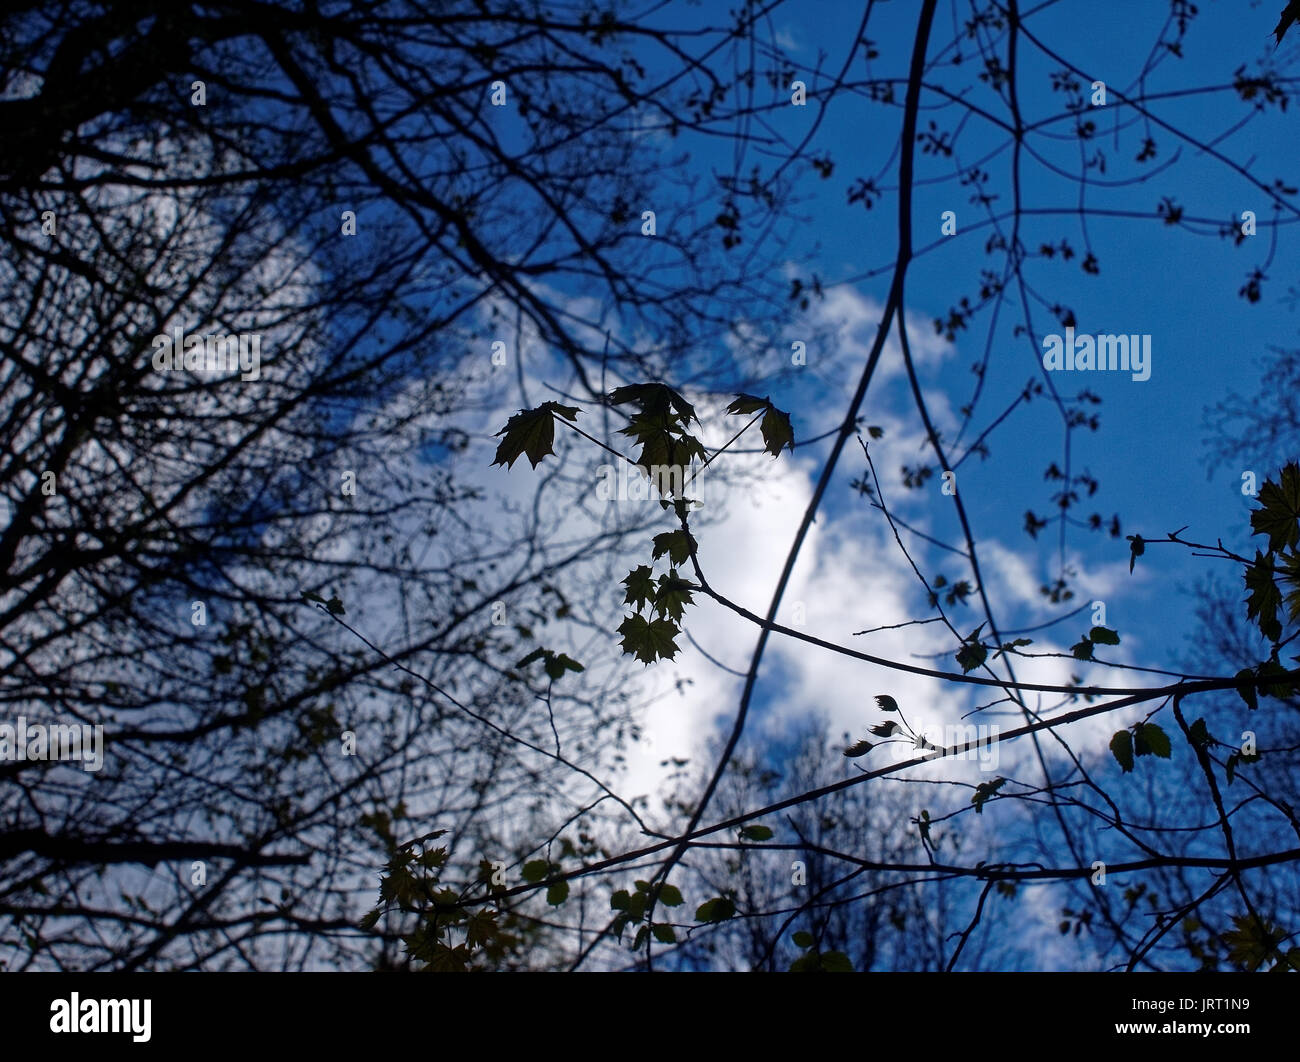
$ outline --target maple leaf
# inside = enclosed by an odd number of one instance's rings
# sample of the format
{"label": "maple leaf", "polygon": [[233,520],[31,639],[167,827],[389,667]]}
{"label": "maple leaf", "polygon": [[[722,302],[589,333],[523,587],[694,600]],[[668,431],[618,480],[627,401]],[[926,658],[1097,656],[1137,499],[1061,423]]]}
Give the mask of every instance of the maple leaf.
{"label": "maple leaf", "polygon": [[754,396],[741,393],[727,408],[727,413],[735,415],[744,415],[757,412],[770,406],[770,400],[766,398],[760,399]]}
{"label": "maple leaf", "polygon": [[654,600],[654,586],[652,569],[645,565],[640,565],[629,573],[622,583],[626,588],[625,601],[639,611],[645,604]]}
{"label": "maple leaf", "polygon": [[611,392],[608,400],[613,404],[636,403],[644,414],[651,416],[666,415],[679,417],[684,426],[694,419],[698,421],[693,408],[679,393],[661,383],[648,383],[622,386]]}
{"label": "maple leaf", "polygon": [[687,560],[696,544],[695,539],[684,528],[675,531],[665,532],[655,536],[653,540],[652,559],[657,559],[666,553],[673,565],[680,565]]}
{"label": "maple leaf", "polygon": [[765,443],[765,450],[775,457],[779,456],[782,446],[788,446],[793,453],[794,436],[789,414],[770,406],[764,416],[760,426]]}
{"label": "maple leaf", "polygon": [[625,653],[632,655],[648,665],[660,658],[672,659],[679,650],[673,638],[681,631],[671,620],[663,619],[649,621],[640,615],[633,615],[626,618],[617,631],[623,636],[621,647]]}
{"label": "maple leaf", "polygon": [[692,591],[699,588],[697,584],[679,577],[676,569],[672,567],[668,575],[660,575],[658,582],[658,591],[655,598],[656,611],[667,616],[675,621],[680,621],[684,613],[685,604],[693,604]]}
{"label": "maple leaf", "polygon": [[554,453],[553,447],[555,415],[560,415],[572,423],[580,411],[577,407],[564,406],[554,402],[547,402],[531,410],[522,410],[511,418],[497,436],[506,436],[498,446],[493,465],[503,464],[510,468],[520,455],[526,455],[535,469],[545,455]]}
{"label": "maple leaf", "polygon": [[1287,547],[1294,547],[1300,540],[1300,465],[1292,461],[1283,468],[1280,478],[1280,486],[1269,479],[1258,492],[1261,508],[1251,511],[1251,526],[1254,534],[1267,534],[1269,538],[1269,549],[1276,552]]}
{"label": "maple leaf", "polygon": [[1257,550],[1255,562],[1245,569],[1245,585],[1249,594],[1247,602],[1247,621],[1258,617],[1257,623],[1262,634],[1271,641],[1276,642],[1281,638],[1281,625],[1277,616],[1278,610],[1282,604],[1282,597],[1274,581],[1268,560]]}
{"label": "maple leaf", "polygon": [[783,446],[787,446],[793,451],[793,432],[789,414],[773,406],[769,398],[760,398],[746,394],[740,394],[727,408],[728,413],[734,415],[744,415],[763,411],[764,415],[760,427],[765,443],[765,451],[771,453],[774,457],[778,456]]}

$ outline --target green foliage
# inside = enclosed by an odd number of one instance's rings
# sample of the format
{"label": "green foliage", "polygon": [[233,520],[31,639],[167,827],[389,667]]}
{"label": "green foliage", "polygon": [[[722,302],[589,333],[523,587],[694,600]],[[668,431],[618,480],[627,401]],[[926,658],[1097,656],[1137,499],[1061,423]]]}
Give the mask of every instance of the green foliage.
{"label": "green foliage", "polygon": [[638,612],[648,603],[653,603],[655,598],[655,587],[652,568],[646,565],[640,565],[629,573],[622,583],[626,588],[624,602],[632,605]]}
{"label": "green foliage", "polygon": [[659,887],[658,898],[658,902],[667,907],[673,907],[680,906],[684,903],[684,899],[678,888],[670,884],[663,884]]}
{"label": "green foliage", "polygon": [[698,421],[693,408],[680,394],[660,382],[622,386],[610,393],[609,400],[613,405],[634,404],[639,409],[618,433],[629,436],[642,449],[635,463],[649,471],[657,468],[682,470],[680,476],[671,476],[667,484],[659,483],[659,488],[679,497],[685,482],[685,470],[695,458],[702,461],[707,458],[702,443],[688,431],[691,420]]}
{"label": "green foliage", "polygon": [[696,546],[696,542],[692,535],[683,528],[654,536],[653,545],[652,559],[657,559],[666,554],[671,564],[676,565],[684,564],[690,557]]}
{"label": "green foliage", "polygon": [[852,962],[845,953],[838,951],[821,952],[817,950],[814,935],[806,931],[797,931],[792,938],[796,946],[807,950],[793,961],[789,968],[789,972],[853,972]]}
{"label": "green foliage", "polygon": [[1171,742],[1165,731],[1158,725],[1147,722],[1135,724],[1134,731],[1134,751],[1137,756],[1153,755],[1159,758],[1171,759]]}
{"label": "green foliage", "polygon": [[1171,758],[1172,748],[1169,737],[1163,729],[1155,723],[1139,722],[1129,729],[1116,732],[1109,743],[1109,749],[1125,774],[1133,770],[1135,756],[1139,757],[1148,755],[1166,759]]}
{"label": "green foliage", "polygon": [[1129,730],[1120,730],[1114,734],[1109,744],[1110,751],[1121,768],[1123,774],[1132,771],[1134,764],[1134,755],[1132,735]]}
{"label": "green foliage", "polygon": [[698,424],[693,406],[674,390],[661,383],[630,384],[617,388],[609,394],[609,401],[615,405],[632,403],[638,405],[642,413],[649,416],[670,416],[684,425],[695,419]]}
{"label": "green foliage", "polygon": [[[461,972],[469,970],[480,955],[486,968],[498,966],[506,952],[516,947],[520,939],[509,931],[510,916],[504,925],[498,923],[499,913],[482,907],[472,909],[463,906],[459,890],[440,886],[440,875],[449,855],[445,847],[430,848],[426,846],[447,831],[438,830],[394,849],[380,882],[380,903],[357,923],[362,932],[373,932],[382,918],[394,910],[404,916],[416,915],[414,926],[400,937],[411,960],[437,972]],[[491,864],[485,862],[486,873],[492,872]],[[544,871],[549,864],[539,861]]]}
{"label": "green foliage", "polygon": [[583,665],[562,653],[556,653],[547,649],[539,648],[534,650],[514,665],[516,670],[521,670],[540,658],[544,661],[544,670],[550,679],[557,680],[563,676],[567,671],[580,672],[585,670]]}
{"label": "green foliage", "polygon": [[736,910],[734,902],[730,897],[717,897],[700,904],[695,913],[696,921],[703,923],[718,923],[726,921],[734,917]]}
{"label": "green foliage", "polygon": [[1251,523],[1253,534],[1267,534],[1269,541],[1269,552],[1276,553],[1300,543],[1300,465],[1291,461],[1282,470],[1279,484],[1268,479],[1258,493],[1260,507],[1251,513]]}
{"label": "green foliage", "polygon": [[1094,626],[1089,633],[1088,639],[1097,644],[1116,645],[1120,645],[1120,638],[1117,632],[1102,626]]}
{"label": "green foliage", "polygon": [[1087,635],[1083,636],[1080,641],[1071,647],[1072,656],[1077,659],[1090,661],[1094,659],[1093,652],[1095,644],[1116,645],[1120,644],[1120,638],[1117,632],[1102,626],[1094,626]]}
{"label": "green foliage", "polygon": [[[664,658],[672,659],[679,648],[675,641],[686,606],[693,603],[693,591],[698,590],[699,585],[681,577],[675,566],[654,582],[652,568],[642,564],[631,571],[623,581],[625,588],[625,601],[638,610],[635,615],[627,616],[617,630],[623,637],[621,645],[624,652],[648,664]],[[667,553],[670,559],[686,559],[695,545],[694,539],[684,530],[663,533],[655,537],[653,560]],[[640,614],[647,606],[651,606],[650,616]]]}
{"label": "green foliage", "polygon": [[1262,756],[1257,752],[1248,754],[1239,750],[1232,753],[1225,762],[1225,779],[1230,786],[1235,779],[1237,769],[1242,764],[1252,764],[1258,762]]}
{"label": "green foliage", "polygon": [[649,620],[639,614],[626,617],[617,630],[622,636],[621,646],[623,651],[648,665],[661,658],[672,659],[680,649],[673,640],[680,631],[676,624],[667,619]]}
{"label": "green foliage", "polygon": [[779,456],[782,447],[787,447],[793,452],[793,431],[789,415],[773,406],[769,398],[760,399],[752,395],[740,394],[727,408],[727,413],[734,415],[744,415],[756,413],[760,411],[764,413],[760,426],[765,445],[764,449],[774,457]]}
{"label": "green foliage", "polygon": [[522,868],[522,876],[525,882],[532,884],[536,884],[542,881],[552,873],[552,864],[546,859],[527,861]]}
{"label": "green foliage", "polygon": [[761,825],[753,825],[740,828],[739,835],[741,840],[756,842],[760,842],[768,840],[773,837],[773,832],[769,827]]}
{"label": "green foliage", "polygon": [[1254,710],[1258,708],[1258,702],[1255,687],[1255,672],[1249,668],[1243,668],[1236,675],[1237,683],[1236,690],[1249,709]]}
{"label": "green foliage", "polygon": [[1005,778],[999,777],[994,780],[978,785],[971,799],[977,814],[981,814],[985,803],[1000,790],[1006,782]]}
{"label": "green foliage", "polygon": [[1279,946],[1291,936],[1283,929],[1253,915],[1233,916],[1234,929],[1224,932],[1220,938],[1227,951],[1228,960],[1250,972],[1257,971],[1267,963],[1273,963],[1273,970],[1300,970],[1300,949],[1293,948],[1284,955]]}
{"label": "green foliage", "polygon": [[980,639],[980,633],[984,624],[982,623],[970,633],[956,653],[956,659],[964,674],[981,667],[987,658],[988,649]]}
{"label": "green foliage", "polygon": [[994,654],[995,659],[1002,654],[1012,652],[1017,649],[1032,644],[1032,639],[1026,638],[1017,638],[1010,642],[1004,643],[1000,646]]}
{"label": "green foliage", "polygon": [[667,575],[660,575],[654,601],[655,612],[665,614],[675,622],[680,622],[684,614],[685,606],[693,603],[692,591],[700,588],[697,584],[679,577],[676,568],[672,568]]}
{"label": "green foliage", "polygon": [[1282,597],[1273,578],[1271,555],[1267,557],[1257,550],[1255,561],[1246,567],[1245,584],[1247,592],[1247,620],[1256,619],[1258,627],[1265,638],[1274,643],[1280,641],[1282,628],[1278,616],[1278,611],[1282,604]]}
{"label": "green foliage", "polygon": [[647,921],[652,902],[670,908],[680,906],[685,902],[678,887],[664,882],[653,886],[643,880],[636,880],[634,891],[618,890],[611,897],[611,910],[621,912],[612,922],[610,932],[621,941],[623,933],[628,925],[641,924],[631,944],[631,950],[636,950],[644,944],[648,933],[661,943],[669,944],[676,943],[676,935],[672,926],[662,923],[651,923]]}
{"label": "green foliage", "polygon": [[328,601],[320,595],[313,592],[303,591],[301,595],[304,601],[318,603],[326,606],[326,608],[331,615],[342,615],[346,614],[345,609],[341,600],[337,595],[331,597]]}
{"label": "green foliage", "polygon": [[580,411],[577,407],[564,406],[554,402],[547,402],[534,409],[524,410],[513,416],[497,434],[504,437],[497,449],[493,465],[503,464],[510,468],[520,456],[526,455],[535,469],[544,456],[555,453],[553,449],[555,417],[560,415],[572,423]]}
{"label": "green foliage", "polygon": [[[1245,566],[1244,580],[1247,597],[1247,619],[1255,621],[1262,635],[1276,645],[1282,640],[1282,625],[1279,613],[1284,603],[1287,607],[1287,622],[1293,622],[1300,617],[1300,555],[1295,551],[1300,539],[1300,464],[1291,461],[1281,471],[1278,483],[1269,478],[1260,490],[1258,500],[1260,504],[1251,514],[1252,534],[1267,536],[1268,553],[1257,549],[1254,560]],[[1284,596],[1277,583],[1278,575],[1288,588]]]}

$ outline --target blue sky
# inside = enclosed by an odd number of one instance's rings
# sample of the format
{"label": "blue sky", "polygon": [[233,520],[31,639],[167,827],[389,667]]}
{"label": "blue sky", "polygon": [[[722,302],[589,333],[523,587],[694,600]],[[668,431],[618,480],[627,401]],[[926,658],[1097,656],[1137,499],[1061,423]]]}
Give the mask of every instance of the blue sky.
{"label": "blue sky", "polygon": [[[1018,63],[1019,104],[1029,132],[1020,174],[1033,335],[1015,332],[1023,317],[1016,292],[993,319],[986,307],[949,343],[932,324],[964,295],[975,301],[981,270],[1003,271],[1006,255],[985,250],[993,226],[958,178],[978,164],[1000,214],[1012,208],[1011,151],[1005,132],[927,90],[919,125],[953,133],[953,156],[920,153],[913,201],[915,258],[908,272],[906,318],[926,402],[949,443],[976,384],[970,367],[990,351],[984,385],[966,443],[992,423],[1032,379],[1055,387],[1066,400],[1085,388],[1101,398],[1099,430],[1071,433],[1069,470],[1096,476],[1101,488],[1074,515],[1120,516],[1123,533],[1157,537],[1187,524],[1187,536],[1244,549],[1250,535],[1240,473],[1254,470],[1261,484],[1288,455],[1258,453],[1245,468],[1220,466],[1204,444],[1203,413],[1232,389],[1251,396],[1260,388],[1258,361],[1270,348],[1294,345],[1298,320],[1285,299],[1294,275],[1294,209],[1276,216],[1267,194],[1234,166],[1267,184],[1300,176],[1292,115],[1272,106],[1256,114],[1232,91],[1183,92],[1221,88],[1272,55],[1272,7],[1202,2],[1179,59],[1166,53],[1139,79],[1171,8],[1158,0],[1106,5],[1050,1],[1025,8],[1026,30],[1081,70],[1085,101],[1094,79],[1106,82],[1109,102],[1077,116],[1096,125],[1082,151],[1106,156],[1080,188],[1081,144],[1048,78],[1059,65],[1023,43]],[[757,128],[796,144],[822,115],[805,155],[835,163],[828,179],[797,163],[792,222],[779,231],[778,260],[789,277],[818,275],[826,296],[768,342],[772,353],[755,366],[734,362],[735,391],[751,371],[774,374],[760,392],[791,412],[797,440],[825,434],[838,425],[874,338],[897,245],[897,144],[902,109],[825,89],[861,19],[861,5],[813,2],[777,9],[769,31],[810,91],[808,108],[788,106],[789,88],[756,87],[774,103]],[[1172,668],[1195,624],[1186,589],[1207,572],[1239,581],[1238,573],[1170,547],[1150,548],[1130,576],[1126,539],[1070,527],[1061,546],[1055,523],[1033,540],[1024,531],[1025,511],[1052,516],[1047,466],[1066,466],[1061,415],[1046,394],[1016,409],[989,437],[989,460],[971,455],[956,479],[979,547],[988,592],[1003,632],[1040,625],[1097,599],[1123,642],[1097,655],[1123,663]],[[927,616],[923,595],[882,516],[849,488],[867,469],[857,444],[846,449],[777,618],[821,637],[890,659],[956,672],[953,638],[935,624],[862,636],[854,632]],[[879,717],[870,698],[888,692],[926,721],[951,725],[990,695],[831,655],[778,636],[768,645],[746,739],[781,763],[791,732],[814,715],[859,738]],[[761,615],[830,446],[819,442],[774,460],[756,452],[726,457],[751,477],[699,537],[701,563],[716,589]],[[699,757],[705,741],[730,729],[742,683],[685,644],[678,659],[648,668],[625,658],[628,680],[666,695],[646,716],[646,743],[629,754],[632,793],[653,790],[668,756]],[[894,336],[890,338],[862,411],[863,422],[886,429],[872,451],[890,509],[917,531],[960,546],[953,506],[935,478],[914,492],[901,485],[900,465],[931,464]],[[1150,334],[1153,360],[1148,381],[1117,372],[1043,374],[1041,337],[1064,331],[1048,307],[1070,307],[1079,334]],[[1007,121],[1007,105],[982,81],[970,41],[954,65],[952,6],[942,3],[927,55],[942,58],[925,79]],[[687,134],[675,141],[650,131],[667,153],[690,150],[680,176],[702,180],[774,164],[780,153]],[[743,673],[758,633],[752,625],[703,600],[687,613],[685,627],[710,656]],[[876,2],[868,35],[878,52],[871,75],[894,77],[900,105],[918,4]],[[1148,706],[1070,728],[1068,740],[1108,784],[1125,785],[1105,748],[1110,734],[1144,716]],[[1078,957],[1055,949],[1058,895],[1026,908],[1025,965],[1067,965]],[[1050,658],[1016,663],[1019,678],[1061,684],[1074,673],[1104,685],[1146,685],[1153,677]],[[527,342],[520,345],[532,405],[572,386],[555,354]],[[726,350],[721,346],[684,357],[680,385],[699,405],[705,441],[715,446],[728,436],[721,410],[690,389],[690,371]],[[1065,652],[1093,623],[1088,611],[1034,635],[1033,651]],[[959,559],[901,532],[923,574],[967,578]],[[519,408],[522,396],[502,373],[479,446]],[[523,466],[484,473],[484,482],[522,502],[537,475]],[[727,5],[707,3],[648,15],[655,25],[724,19]],[[1023,744],[1005,751],[1000,773],[1036,782],[1029,751]],[[1054,606],[1039,593],[1065,562],[1076,598]],[[1255,210],[1258,234],[1237,244],[1213,231]],[[683,223],[667,194],[630,210],[656,209],[661,232]],[[846,201],[859,177],[885,189],[871,210]],[[1272,256],[1260,299],[1252,304],[1238,294],[1248,275]],[[963,633],[985,618],[974,598],[950,616]],[[1180,226],[1152,215],[1166,196],[1185,212]],[[1038,257],[1040,245],[1065,239],[1075,256]],[[1020,716],[1000,708],[979,717],[1009,728]],[[662,247],[646,244],[645,268],[672,259]],[[808,343],[807,366],[789,365],[794,339]],[[971,765],[944,773],[970,783],[988,779]],[[1119,97],[1143,96],[1152,118],[1136,115]],[[759,239],[742,218],[740,259]],[[1105,860],[1130,854],[1090,837]],[[941,215],[956,212],[957,234],[941,235]],[[1006,857],[1027,832],[1000,834]],[[1158,126],[1185,130],[1220,158]],[[1135,162],[1148,136],[1156,141],[1154,158]],[[1099,263],[1095,276],[1081,267],[1090,251]]]}
{"label": "blue sky", "polygon": [[[1034,35],[1110,88],[1108,106],[1088,110],[1099,131],[1088,147],[1105,152],[1108,172],[1097,180],[1128,184],[1088,188],[1085,203],[1105,211],[1152,211],[1163,196],[1172,196],[1190,217],[1228,220],[1255,209],[1259,234],[1241,244],[1147,219],[1088,217],[1085,231],[1077,216],[1030,217],[1023,225],[1027,248],[1066,238],[1077,253],[1073,261],[1032,262],[1026,270],[1041,295],[1074,308],[1080,333],[1149,333],[1153,347],[1151,379],[1139,383],[1122,373],[1057,374],[1063,395],[1085,386],[1102,398],[1100,431],[1073,433],[1074,470],[1095,474],[1102,488],[1083,512],[1120,513],[1124,532],[1158,535],[1187,523],[1191,535],[1242,542],[1248,501],[1240,494],[1242,468],[1219,468],[1207,479],[1200,417],[1232,387],[1251,395],[1257,389],[1259,355],[1295,341],[1296,317],[1281,301],[1291,284],[1290,219],[1285,214],[1261,301],[1252,305],[1237,294],[1251,269],[1268,258],[1274,215],[1264,194],[1220,161],[1154,126],[1159,153],[1144,169],[1132,162],[1150,128],[1114,97],[1229,84],[1236,69],[1271,53],[1271,11],[1244,5],[1201,4],[1181,61],[1167,54],[1142,84],[1134,80],[1169,13],[1168,3],[1114,5],[1042,4],[1025,22]],[[893,153],[900,112],[844,93],[830,100],[809,155],[828,151],[836,163],[832,178],[800,177],[803,244],[790,247],[792,259],[810,255],[824,286],[890,263],[895,247],[896,197],[886,194],[871,211],[845,204],[846,189],[858,175],[897,182]],[[962,295],[973,295],[978,271],[1003,265],[983,249],[990,228],[951,173],[979,161],[1001,208],[1009,208],[1011,152],[1003,133],[974,118],[964,128],[953,160],[920,160],[922,185],[916,190],[914,240],[921,247],[938,238],[942,210],[957,212],[958,234],[915,261],[909,272],[909,310],[922,318],[941,316]],[[990,440],[992,458],[967,460],[959,481],[980,537],[991,536],[1038,560],[1044,580],[1055,575],[1057,537],[1053,528],[1032,544],[1022,530],[1025,507],[1049,513],[1043,471],[1063,453],[1059,419],[1044,399],[1018,411]],[[1235,93],[1208,93],[1150,104],[1154,115],[1206,142],[1265,181],[1295,177],[1300,154],[1278,109],[1252,116]],[[824,70],[837,70],[860,17],[858,5],[813,3],[779,13],[774,24],[815,98],[820,79],[806,70],[825,48]],[[993,334],[990,369],[975,428],[982,429],[1038,371],[1040,348],[1010,330],[1021,318],[1014,299]],[[1192,621],[1169,592],[1124,594],[1121,628],[1141,629],[1145,649],[1162,654],[1176,646]],[[966,367],[981,358],[990,315],[985,311],[958,338],[955,352],[924,381],[960,407],[976,382]],[[874,71],[902,71],[914,20],[908,5],[878,4],[868,34],[881,53]],[[1020,100],[1026,124],[1060,114],[1063,97],[1044,88],[1055,63],[1021,51]],[[1022,167],[1025,207],[1071,209],[1081,200],[1080,188],[1029,156]],[[1007,110],[977,78],[977,60],[966,45],[964,63],[935,71],[928,77],[1004,118]],[[1071,529],[1067,545],[1087,559],[1127,559],[1126,541]],[[1141,562],[1161,574],[1164,587],[1192,578],[1205,564],[1166,549]],[[832,427],[837,409],[819,410],[816,393],[790,399],[800,429],[814,434]],[[1078,171],[1079,141],[1067,135],[1054,142],[1032,141],[1031,149],[1056,165]],[[911,403],[899,382],[869,392],[865,417]],[[813,117],[819,99],[808,108],[779,110],[772,121],[791,138]],[[951,25],[941,6],[929,54],[951,54]],[[883,302],[890,276],[848,283],[853,291]],[[1032,307],[1038,335],[1062,331],[1043,306]],[[959,115],[952,104],[923,114],[950,129]],[[861,461],[847,454],[838,479],[844,484],[861,470]],[[1098,256],[1100,273],[1090,277],[1079,268],[1088,247]],[[827,500],[830,514],[854,503],[841,489]],[[1277,455],[1261,454],[1255,471],[1262,483]],[[1134,183],[1178,154],[1171,168]],[[1069,121],[1048,127],[1068,135]]]}

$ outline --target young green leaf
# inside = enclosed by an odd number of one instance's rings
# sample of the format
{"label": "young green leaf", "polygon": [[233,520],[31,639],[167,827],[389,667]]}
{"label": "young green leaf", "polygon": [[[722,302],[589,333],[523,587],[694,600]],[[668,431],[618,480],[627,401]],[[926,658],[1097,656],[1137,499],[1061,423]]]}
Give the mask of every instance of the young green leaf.
{"label": "young green leaf", "polygon": [[987,658],[988,649],[982,642],[976,640],[964,642],[956,654],[956,659],[964,674],[981,667]]}
{"label": "young green leaf", "polygon": [[652,558],[657,559],[666,553],[672,565],[679,566],[687,561],[696,544],[694,537],[684,529],[679,529],[674,531],[662,533],[654,537],[653,542]]}
{"label": "young green leaf", "polygon": [[623,651],[648,665],[661,658],[672,659],[680,649],[673,640],[681,631],[671,620],[661,619],[650,621],[638,614],[626,617],[617,632],[623,636],[621,646]]}
{"label": "young green leaf", "polygon": [[554,402],[547,402],[532,410],[522,410],[511,418],[497,436],[505,436],[497,449],[493,465],[503,464],[510,468],[521,455],[527,456],[534,469],[547,454],[553,454],[555,416],[559,415],[572,422],[580,411],[577,407],[567,407]]}
{"label": "young green leaf", "polygon": [[652,930],[654,938],[661,943],[668,944],[676,943],[676,937],[673,927],[669,925],[660,923],[653,925]]}
{"label": "young green leaf", "polygon": [[1245,585],[1249,595],[1247,599],[1247,620],[1258,618],[1257,623],[1262,635],[1274,643],[1281,639],[1281,626],[1277,614],[1283,600],[1273,577],[1270,561],[1257,550],[1256,560],[1245,568]]}
{"label": "young green leaf", "polygon": [[570,889],[568,881],[561,881],[554,883],[548,887],[546,895],[547,903],[552,906],[558,906],[564,903],[568,897]]}
{"label": "young green leaf", "polygon": [[773,831],[769,827],[762,825],[753,825],[740,828],[739,835],[742,840],[757,842],[765,841],[771,839],[773,835]]}
{"label": "young green leaf", "polygon": [[754,396],[741,393],[727,407],[727,413],[733,415],[748,415],[770,407],[770,400],[766,398],[761,399]]}
{"label": "young green leaf", "polygon": [[653,602],[655,591],[651,566],[641,565],[632,570],[622,582],[626,589],[624,602],[632,605],[639,612],[647,602]]}
{"label": "young green leaf", "polygon": [[610,393],[609,400],[614,405],[634,403],[647,415],[668,414],[679,417],[684,425],[693,419],[698,421],[693,406],[674,390],[661,383],[647,383],[622,386]]}
{"label": "young green leaf", "polygon": [[735,905],[731,899],[724,897],[717,897],[700,905],[695,914],[696,921],[704,923],[716,923],[728,920],[735,915]]}
{"label": "young green leaf", "polygon": [[679,577],[676,569],[672,568],[668,574],[659,576],[657,591],[655,597],[655,609],[658,614],[665,614],[675,622],[682,619],[686,605],[694,603],[691,591],[699,589],[697,584]]}
{"label": "young green leaf", "polygon": [[550,871],[550,865],[548,861],[544,860],[533,860],[525,863],[522,869],[522,875],[525,881],[531,884],[535,884],[545,879]]}
{"label": "young green leaf", "polygon": [[584,666],[563,653],[557,654],[548,651],[544,667],[549,678],[556,681],[563,676],[566,671],[581,672],[585,670]]}
{"label": "young green leaf", "polygon": [[981,815],[984,804],[1007,782],[1005,778],[1000,777],[995,780],[978,785],[971,799],[971,803],[975,806],[976,813]]}
{"label": "young green leaf", "polygon": [[1011,652],[1018,648],[1032,644],[1032,639],[1024,638],[1017,638],[1010,642],[1003,643],[994,655],[996,657],[1005,653]]}
{"label": "young green leaf", "polygon": [[1134,750],[1137,756],[1151,755],[1167,759],[1171,757],[1171,744],[1168,736],[1162,728],[1153,723],[1138,723],[1134,729]]}
{"label": "young green leaf", "polygon": [[778,457],[783,446],[788,448],[793,452],[794,435],[789,414],[769,405],[760,426],[765,445],[765,451],[771,453],[773,457]]}
{"label": "young green leaf", "polygon": [[1282,470],[1279,483],[1268,480],[1260,490],[1258,499],[1261,507],[1251,512],[1251,524],[1254,534],[1266,534],[1269,539],[1269,549],[1273,552],[1296,546],[1300,539],[1300,465],[1290,461]]}
{"label": "young green leaf", "polygon": [[1254,710],[1258,708],[1258,701],[1255,689],[1255,672],[1249,668],[1243,668],[1235,676],[1237,681],[1236,690],[1249,709]]}
{"label": "young green leaf", "polygon": [[658,897],[659,902],[667,907],[674,907],[682,905],[684,901],[681,893],[677,887],[670,884],[665,884],[661,886]]}

